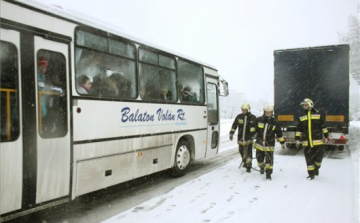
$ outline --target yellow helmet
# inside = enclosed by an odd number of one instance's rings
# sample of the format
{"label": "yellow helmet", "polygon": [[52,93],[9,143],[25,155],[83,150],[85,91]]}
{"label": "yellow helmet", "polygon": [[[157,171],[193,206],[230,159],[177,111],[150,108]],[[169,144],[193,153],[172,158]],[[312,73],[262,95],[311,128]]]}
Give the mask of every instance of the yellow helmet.
{"label": "yellow helmet", "polygon": [[271,105],[265,105],[263,108],[264,111],[273,111],[274,109],[275,108]]}
{"label": "yellow helmet", "polygon": [[310,107],[308,108],[313,108],[314,104],[312,100],[308,98],[305,98],[301,103],[300,105],[302,105],[306,104]]}
{"label": "yellow helmet", "polygon": [[250,111],[250,104],[246,103],[244,103],[243,105],[242,103],[241,109],[243,110],[246,109],[249,113]]}

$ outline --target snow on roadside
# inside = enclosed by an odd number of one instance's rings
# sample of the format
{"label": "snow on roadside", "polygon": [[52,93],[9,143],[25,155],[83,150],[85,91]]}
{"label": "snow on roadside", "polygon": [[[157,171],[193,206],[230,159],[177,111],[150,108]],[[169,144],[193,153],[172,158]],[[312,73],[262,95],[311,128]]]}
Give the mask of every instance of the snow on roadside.
{"label": "snow on roadside", "polygon": [[[360,153],[360,121],[352,121],[351,123],[350,121],[349,138],[349,150],[351,154],[352,166],[352,170],[353,186],[352,191],[353,189],[353,194],[355,198],[353,201],[355,210],[360,210],[359,202],[360,200],[360,189],[359,191],[360,183],[360,179],[359,175],[360,165],[359,161]],[[358,213],[357,218],[355,222],[360,222],[360,211],[358,211]]]}

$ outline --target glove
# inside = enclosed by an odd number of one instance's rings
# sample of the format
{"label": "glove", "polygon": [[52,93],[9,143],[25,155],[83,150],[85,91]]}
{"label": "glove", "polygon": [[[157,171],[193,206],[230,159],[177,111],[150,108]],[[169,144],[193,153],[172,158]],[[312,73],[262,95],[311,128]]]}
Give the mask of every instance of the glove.
{"label": "glove", "polygon": [[283,149],[287,148],[285,146],[285,144],[281,144],[281,148]]}
{"label": "glove", "polygon": [[233,138],[233,135],[231,134],[230,133],[229,138],[232,142]]}
{"label": "glove", "polygon": [[296,147],[300,147],[300,141],[298,140],[296,140]]}

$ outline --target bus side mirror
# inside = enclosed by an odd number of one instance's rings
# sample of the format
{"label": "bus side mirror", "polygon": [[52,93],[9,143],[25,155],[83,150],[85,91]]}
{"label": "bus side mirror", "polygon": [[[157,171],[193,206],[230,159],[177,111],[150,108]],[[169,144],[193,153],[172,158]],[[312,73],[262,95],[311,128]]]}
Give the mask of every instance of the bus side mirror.
{"label": "bus side mirror", "polygon": [[220,80],[219,84],[220,84],[219,90],[220,88],[219,95],[219,96],[223,96],[225,97],[229,95],[229,93],[228,82],[224,80],[220,75],[219,78],[220,76]]}

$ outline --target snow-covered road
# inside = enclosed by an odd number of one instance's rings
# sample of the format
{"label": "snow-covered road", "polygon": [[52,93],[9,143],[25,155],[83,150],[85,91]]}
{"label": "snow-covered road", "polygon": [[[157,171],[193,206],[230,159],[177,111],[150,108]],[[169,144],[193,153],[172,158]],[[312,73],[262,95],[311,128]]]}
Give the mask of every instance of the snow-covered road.
{"label": "snow-covered road", "polygon": [[255,171],[248,173],[238,167],[240,159],[233,161],[218,169],[180,186],[168,193],[150,200],[134,207],[104,222],[116,222],[143,222],[146,218],[146,222],[237,222],[241,221],[248,222],[347,222],[353,222],[355,212],[353,202],[351,174],[351,165],[349,153],[331,153],[324,160],[320,175],[313,181],[306,181],[307,176],[304,158],[300,156],[287,156],[279,155],[275,157],[273,181],[265,181],[264,176]]}
{"label": "snow-covered road", "polygon": [[[177,187],[168,193],[158,196],[104,221],[104,223],[124,222],[128,223],[133,222],[189,222],[285,222],[309,222],[344,223],[358,222],[359,213],[358,206],[359,197],[358,190],[358,161],[352,159],[349,150],[342,151],[330,151],[326,152],[320,174],[315,180],[311,181],[306,180],[307,174],[305,161],[302,150],[294,155],[292,151],[281,150],[278,145],[276,152],[272,181],[266,181],[264,176],[254,170],[250,173],[246,173],[244,169],[238,169],[240,159],[235,159],[215,170]],[[231,122],[225,122],[222,126],[223,130],[221,143],[221,151],[233,148],[235,143],[227,140],[226,129],[230,129]],[[256,166],[255,159],[252,165]]]}

